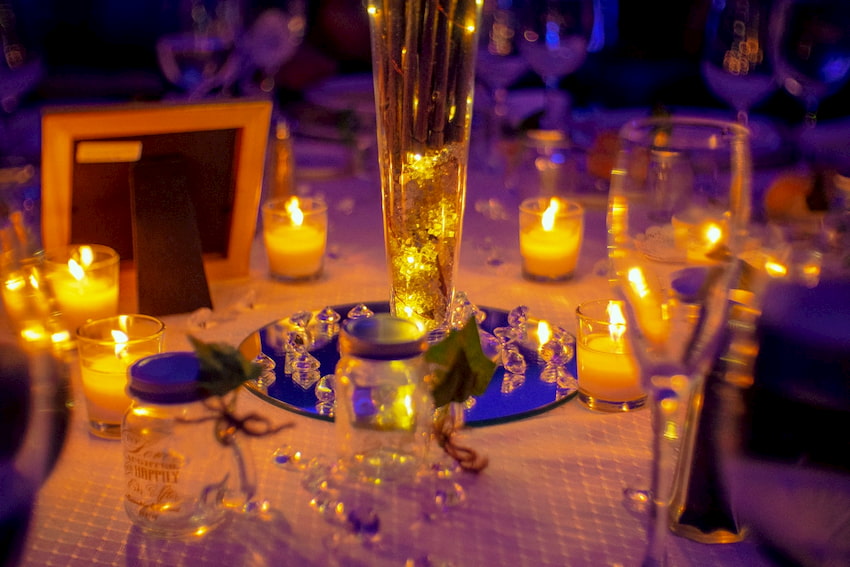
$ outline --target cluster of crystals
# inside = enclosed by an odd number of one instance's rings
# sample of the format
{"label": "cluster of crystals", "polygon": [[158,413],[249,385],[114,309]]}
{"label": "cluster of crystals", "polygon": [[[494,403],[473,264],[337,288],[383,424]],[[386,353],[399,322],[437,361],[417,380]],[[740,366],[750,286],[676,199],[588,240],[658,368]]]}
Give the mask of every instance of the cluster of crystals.
{"label": "cluster of crystals", "polygon": [[[577,388],[577,380],[566,367],[574,355],[575,347],[573,336],[560,326],[552,326],[550,338],[542,345],[538,345],[536,334],[531,329],[528,306],[517,306],[508,313],[507,326],[494,328],[491,333],[483,328],[487,313],[469,300],[466,292],[456,291],[449,307],[446,324],[429,332],[428,340],[431,344],[444,338],[448,330],[461,329],[471,317],[476,321],[483,352],[505,370],[500,392],[507,395],[524,385],[529,363],[542,365],[540,379],[545,382],[556,384],[563,395],[569,394]],[[308,311],[297,312],[269,330],[266,340],[277,353],[285,357],[284,374],[306,391],[315,385],[316,410],[319,415],[333,417],[335,401],[335,377],[333,373],[322,375],[319,360],[309,352],[332,341],[338,334],[343,317],[331,307],[326,307],[314,315]],[[263,366],[263,372],[254,384],[261,389],[267,388],[275,381],[275,361],[261,352],[255,361]],[[345,319],[369,318],[375,314],[367,305],[361,303],[350,309]],[[538,353],[535,360],[528,362],[523,350]],[[471,397],[465,404],[467,410],[476,403]]]}
{"label": "cluster of crystals", "polygon": [[575,338],[562,328],[557,326],[552,329],[552,337],[540,347],[539,355],[545,362],[539,378],[544,382],[554,383],[562,390],[574,391],[578,388],[577,379],[566,369],[566,364],[573,358],[575,351]]}
{"label": "cluster of crystals", "polygon": [[[276,354],[284,357],[283,373],[306,391],[315,385],[315,393],[317,400],[315,408],[318,414],[333,417],[335,397],[335,374],[321,374],[321,363],[310,351],[321,347],[332,341],[339,333],[342,316],[329,305],[314,315],[308,311],[300,311],[268,328],[266,340]],[[254,386],[265,391],[276,379],[274,359],[261,352],[254,361],[263,367],[263,372],[254,382]],[[364,304],[359,304],[348,311],[347,318],[354,319],[374,316],[373,311]]]}
{"label": "cluster of crystals", "polygon": [[[339,529],[339,537],[349,538],[366,545],[377,545],[382,539],[382,514],[392,506],[405,506],[405,510],[396,509],[393,519],[410,522],[410,529],[415,530],[418,525],[437,521],[467,500],[467,491],[454,474],[444,474],[441,467],[424,467],[414,478],[402,482],[377,485],[371,482],[365,482],[352,475],[343,462],[338,462],[321,455],[301,466],[301,454],[297,452],[299,465],[294,466],[292,458],[296,453],[289,447],[281,449],[286,455],[286,463],[279,465],[284,469],[302,471],[301,485],[309,495],[309,504],[325,521]],[[393,498],[392,491],[401,491],[400,497]]]}
{"label": "cluster of crystals", "polygon": [[437,325],[445,315],[451,291],[461,226],[462,199],[459,150],[456,144],[450,144],[430,153],[408,155],[401,172],[384,204],[387,248],[390,267],[393,311],[429,329]]}

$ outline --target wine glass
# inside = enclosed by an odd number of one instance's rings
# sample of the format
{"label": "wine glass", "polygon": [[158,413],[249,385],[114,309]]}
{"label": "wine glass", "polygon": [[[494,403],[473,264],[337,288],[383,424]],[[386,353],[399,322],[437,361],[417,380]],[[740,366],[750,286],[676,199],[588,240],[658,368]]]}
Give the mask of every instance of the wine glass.
{"label": "wine glass", "polygon": [[766,0],[714,0],[706,22],[704,49],[701,68],[703,76],[711,90],[736,111],[738,121],[747,125],[750,108],[775,89],[775,85],[770,60],[766,55],[767,46],[768,14]]}
{"label": "wine glass", "polygon": [[560,81],[581,67],[587,56],[594,20],[594,9],[592,0],[526,0],[521,3],[518,13],[521,33],[520,50],[534,72],[542,79],[545,86],[545,106],[540,128],[554,130],[563,130],[567,128],[567,118],[557,97]]}
{"label": "wine glass", "polygon": [[739,123],[698,118],[672,116],[633,120],[622,127],[619,137],[620,149],[612,173],[607,222],[610,277],[619,296],[624,300],[629,323],[627,334],[639,366],[652,411],[653,451],[647,551],[643,565],[666,565],[665,541],[671,524],[670,507],[673,480],[682,441],[687,438],[687,425],[682,419],[692,395],[702,383],[723,342],[729,291],[736,283],[740,266],[735,257],[742,245],[750,219],[751,163],[748,129]]}
{"label": "wine glass", "polygon": [[222,88],[229,82],[222,78],[223,69],[234,50],[242,25],[239,0],[180,0],[164,16],[165,21],[174,23],[174,27],[166,28],[167,32],[157,39],[156,50],[159,66],[167,80],[183,92],[190,99],[203,97],[215,88]]}
{"label": "wine glass", "polygon": [[805,107],[805,123],[809,128],[814,127],[820,102],[826,97],[836,92],[850,77],[850,13],[844,0],[779,0],[773,10],[770,25],[770,49],[777,80],[791,95],[801,100]]}
{"label": "wine glass", "polygon": [[529,68],[526,60],[519,51],[520,32],[518,25],[515,5],[519,0],[485,0],[482,10],[476,70],[477,79],[487,90],[490,97],[490,104],[487,108],[488,118],[485,132],[488,165],[492,166],[502,161],[500,149],[508,107],[508,87],[518,80]]}
{"label": "wine glass", "polygon": [[257,89],[264,93],[272,93],[275,87],[275,76],[282,64],[291,59],[302,42],[305,34],[307,17],[306,0],[257,0],[252,2],[247,2],[244,12],[245,31],[239,41],[239,49],[243,57],[242,63],[248,68],[246,73],[243,68],[242,85],[243,91],[250,92]]}

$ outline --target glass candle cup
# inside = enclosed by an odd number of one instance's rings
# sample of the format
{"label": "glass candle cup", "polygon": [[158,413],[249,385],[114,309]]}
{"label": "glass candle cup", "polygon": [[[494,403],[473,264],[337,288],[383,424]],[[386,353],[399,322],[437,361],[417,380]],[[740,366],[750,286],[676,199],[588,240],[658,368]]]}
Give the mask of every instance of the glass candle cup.
{"label": "glass candle cup", "polygon": [[640,371],[625,334],[626,326],[622,301],[604,299],[586,302],[579,305],[576,310],[578,327],[576,342],[576,350],[578,377],[578,398],[589,409],[606,412],[630,411],[643,407],[646,401],[646,395],[641,386]]}
{"label": "glass candle cup", "polygon": [[120,438],[122,418],[131,401],[125,391],[127,382],[127,368],[139,358],[161,352],[165,325],[158,319],[147,315],[131,314],[116,316],[90,321],[79,328],[76,333],[82,386],[86,404],[90,430],[96,436],[115,439]]}
{"label": "glass candle cup", "polygon": [[262,207],[263,235],[271,278],[283,281],[304,281],[314,279],[320,276],[322,272],[327,239],[327,205],[319,199],[290,197],[267,201]]}
{"label": "glass candle cup", "polygon": [[568,279],[573,275],[577,264],[583,239],[584,223],[584,208],[578,203],[557,198],[531,198],[523,201],[519,209],[519,236],[523,275],[529,279],[540,281],[556,281]]}
{"label": "glass candle cup", "polygon": [[28,258],[11,266],[0,267],[0,277],[2,277],[2,287],[0,293],[10,325],[19,338],[27,343],[44,346],[55,344],[69,344],[70,334],[65,329],[56,311],[54,298],[49,285],[45,278],[41,263],[38,258]]}
{"label": "glass candle cup", "polygon": [[119,287],[119,255],[114,249],[101,245],[72,245],[60,248],[46,250],[44,256],[44,273],[50,283],[63,323],[69,332],[73,333],[87,321],[118,315]]}

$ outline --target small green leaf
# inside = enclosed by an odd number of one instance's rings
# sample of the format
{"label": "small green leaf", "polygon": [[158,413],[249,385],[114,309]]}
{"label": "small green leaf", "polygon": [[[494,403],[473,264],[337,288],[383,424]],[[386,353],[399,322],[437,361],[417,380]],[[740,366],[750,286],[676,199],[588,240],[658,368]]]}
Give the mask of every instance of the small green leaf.
{"label": "small green leaf", "polygon": [[435,406],[440,407],[451,402],[464,402],[468,397],[482,395],[486,390],[496,368],[495,363],[486,356],[482,350],[477,326],[474,316],[470,318],[461,330],[451,330],[446,338],[430,347],[426,352],[425,357],[427,361],[435,364],[435,382],[432,390]]}
{"label": "small green leaf", "polygon": [[224,343],[206,343],[190,335],[188,337],[199,360],[200,365],[199,378],[202,387],[211,395],[221,396],[235,389],[247,381],[256,379],[262,371],[262,366],[247,360],[236,348]]}

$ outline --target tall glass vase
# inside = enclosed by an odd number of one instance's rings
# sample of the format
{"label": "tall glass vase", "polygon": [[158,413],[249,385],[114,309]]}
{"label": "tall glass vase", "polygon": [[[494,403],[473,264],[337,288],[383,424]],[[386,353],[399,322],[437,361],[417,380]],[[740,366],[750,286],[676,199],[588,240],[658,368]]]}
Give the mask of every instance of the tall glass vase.
{"label": "tall glass vase", "polygon": [[459,253],[465,199],[470,129],[472,114],[477,33],[482,0],[367,0],[371,31],[374,86],[377,115],[378,150],[382,192],[384,233],[391,283],[390,303],[393,314],[412,320],[424,330],[433,331],[443,327],[452,297]]}

